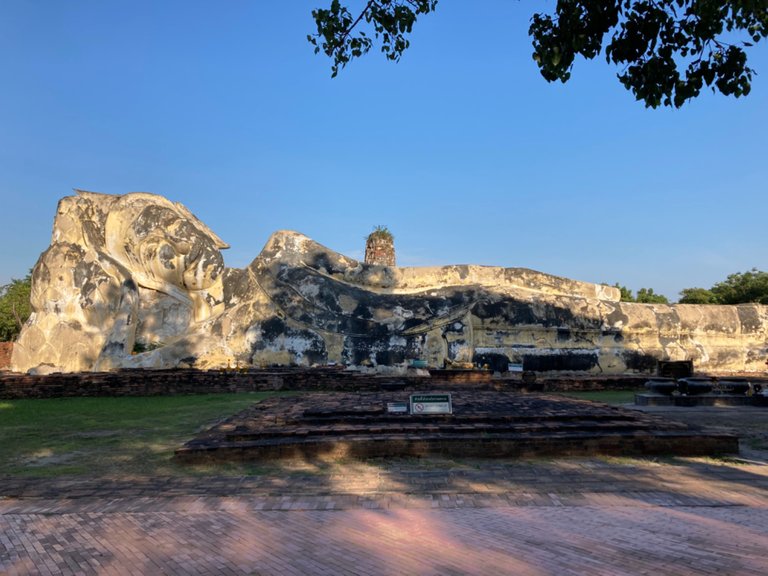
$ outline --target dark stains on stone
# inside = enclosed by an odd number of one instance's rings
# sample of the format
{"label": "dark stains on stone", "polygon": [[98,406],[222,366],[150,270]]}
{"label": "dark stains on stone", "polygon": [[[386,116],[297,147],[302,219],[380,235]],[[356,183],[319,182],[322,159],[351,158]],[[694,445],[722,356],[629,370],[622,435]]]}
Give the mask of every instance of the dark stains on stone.
{"label": "dark stains on stone", "polygon": [[293,354],[297,363],[303,360],[308,364],[326,364],[328,357],[324,340],[316,333],[310,330],[293,328],[279,318],[273,318],[261,323],[261,338],[257,339],[252,348],[252,352],[268,350],[280,350],[284,349]]}
{"label": "dark stains on stone", "polygon": [[405,348],[405,352],[406,358],[419,359],[423,353],[426,336],[421,335],[413,337],[409,337]]}
{"label": "dark stains on stone", "polygon": [[671,346],[673,347],[677,344],[678,340],[677,338],[669,336],[659,336],[658,340],[661,346],[662,350],[667,350],[667,348]]}
{"label": "dark stains on stone", "polygon": [[353,317],[363,319],[368,319],[372,318],[372,314],[370,308],[366,305],[360,302],[358,303],[352,314]]}
{"label": "dark stains on stone", "polygon": [[324,346],[324,344],[321,339],[319,344],[322,344],[322,348],[318,347],[317,349],[313,348],[308,349],[302,352],[303,356],[306,360],[306,364],[313,365],[317,364],[322,365],[326,364],[328,360],[327,352]]}
{"label": "dark stains on stone", "polygon": [[313,324],[313,316],[306,312],[299,314],[299,316],[295,320],[303,324],[308,325],[308,326]]}
{"label": "dark stains on stone", "polygon": [[601,331],[601,335],[604,337],[613,337],[614,342],[619,343],[623,342],[624,338],[621,329],[616,328],[612,327],[608,328],[604,327]]}
{"label": "dark stains on stone", "polygon": [[735,363],[739,362],[742,358],[741,352],[736,350],[730,349],[719,349],[714,353],[715,359],[715,363],[721,363],[725,364],[730,363]]}
{"label": "dark stains on stone", "polygon": [[457,360],[460,353],[470,348],[470,344],[464,339],[458,339],[450,342],[448,346],[448,358],[452,360]]}
{"label": "dark stains on stone", "polygon": [[762,326],[760,315],[756,306],[754,305],[740,305],[736,307],[741,326],[742,333],[753,333],[759,331]]}
{"label": "dark stains on stone", "polygon": [[32,286],[35,287],[48,285],[51,280],[50,270],[45,262],[46,257],[52,248],[50,248],[42,253],[33,269],[32,276]]}
{"label": "dark stains on stone", "polygon": [[657,325],[660,330],[666,332],[677,332],[680,326],[680,320],[676,311],[673,310],[669,312],[656,312]]}
{"label": "dark stains on stone", "polygon": [[81,260],[75,265],[73,272],[73,280],[75,285],[79,287],[79,299],[81,308],[87,308],[93,305],[97,296],[95,293],[99,285],[111,280],[110,276],[105,272],[99,263],[94,261],[88,262]]}
{"label": "dark stains on stone", "polygon": [[222,338],[223,336],[223,331],[224,333],[223,327],[219,321],[215,321],[210,327],[210,334],[217,337]]}
{"label": "dark stains on stone", "polygon": [[319,252],[314,255],[311,265],[313,267],[328,274],[331,274],[343,272],[344,271],[334,266],[331,260],[327,254]]}
{"label": "dark stains on stone", "polygon": [[[609,303],[605,315],[580,313],[576,308],[554,300],[515,298],[500,295],[477,285],[443,287],[408,293],[383,293],[370,288],[381,281],[374,276],[386,270],[365,265],[350,268],[349,262],[314,248],[294,254],[278,254],[281,244],[277,244],[256,259],[249,269],[258,283],[278,309],[278,314],[307,330],[342,335],[342,360],[354,364],[399,364],[422,353],[426,334],[438,329],[443,334],[448,359],[465,358],[473,349],[466,318],[471,315],[483,331],[503,330],[500,347],[523,348],[515,342],[517,332],[526,332],[519,338],[526,341],[529,329],[546,329],[558,343],[538,353],[535,344],[522,356],[532,370],[557,370],[586,371],[600,369],[599,354],[591,349],[598,346],[613,347],[609,354],[623,354],[628,370],[649,371],[657,359],[637,352],[621,350],[628,345],[623,328],[632,324],[632,330],[650,329],[661,332],[662,339],[672,337],[681,328],[679,316],[674,308],[656,307],[651,321],[639,315],[633,324],[628,317],[638,304]],[[760,325],[753,307],[746,306],[739,313],[744,330]],[[225,293],[245,292],[247,283],[237,290],[228,271],[225,280]],[[467,279],[469,267],[450,267],[457,276]]]}
{"label": "dark stains on stone", "polygon": [[469,275],[469,267],[466,265],[458,265],[460,266],[456,266],[460,279],[466,279]]}
{"label": "dark stains on stone", "polygon": [[454,333],[458,333],[463,334],[466,328],[463,322],[459,321],[455,321],[457,322],[452,322],[447,325],[443,330],[443,334]]}
{"label": "dark stains on stone", "polygon": [[342,360],[345,364],[358,365],[367,365],[370,361],[370,351],[355,345],[354,339],[346,339],[342,354]]}
{"label": "dark stains on stone", "polygon": [[321,289],[318,295],[318,300],[321,306],[322,306],[329,311],[337,314],[342,313],[342,309],[338,301],[338,291],[323,289]]}
{"label": "dark stains on stone", "polygon": [[125,346],[123,342],[109,341],[103,346],[101,356],[112,356],[119,357],[125,353]]}
{"label": "dark stains on stone", "polygon": [[482,367],[486,366],[494,372],[506,373],[509,369],[510,360],[508,356],[500,353],[475,353],[472,359],[473,363]]}
{"label": "dark stains on stone", "polygon": [[588,371],[599,366],[597,353],[592,352],[561,350],[554,354],[529,354],[523,355],[523,369],[526,371],[530,370],[535,371]]}
{"label": "dark stains on stone", "polygon": [[[358,318],[357,322],[353,319],[350,324],[353,330],[344,340],[343,356],[344,360],[353,364],[359,364],[367,362],[374,362],[380,365],[391,365],[403,363],[406,359],[408,349],[415,349],[419,345],[411,343],[412,338],[408,339],[399,338],[395,340],[386,325],[365,321]],[[370,327],[367,331],[360,329]]]}
{"label": "dark stains on stone", "polygon": [[[141,259],[145,261],[157,258],[165,269],[171,270],[176,268],[175,258],[184,256],[184,270],[198,269],[200,262],[204,262],[204,276],[211,281],[215,280],[224,268],[223,259],[216,245],[191,222],[181,218],[172,210],[163,206],[146,206],[131,225],[139,246],[125,244],[126,252],[133,253],[141,247]],[[162,244],[158,249],[156,245],[143,242],[155,236],[165,238],[169,243]]]}
{"label": "dark stains on stone", "polygon": [[279,318],[273,318],[261,323],[261,329],[262,339],[268,341],[275,341],[284,333],[287,327],[284,321]]}
{"label": "dark stains on stone", "polygon": [[173,261],[176,255],[175,252],[171,246],[165,243],[159,250],[158,257],[163,267],[170,270],[175,269],[175,265]]}
{"label": "dark stains on stone", "polygon": [[503,301],[499,300],[482,300],[473,306],[471,310],[472,314],[483,320],[499,319],[505,323],[516,325],[532,325],[538,323],[538,319],[532,308],[529,304],[514,300]]}
{"label": "dark stains on stone", "polygon": [[472,313],[481,319],[488,320],[497,319],[501,322],[512,325],[538,325],[548,328],[567,327],[571,329],[596,330],[600,328],[601,323],[599,319],[575,314],[570,309],[548,303],[535,303],[514,299],[497,300],[485,299],[477,303],[472,309]]}
{"label": "dark stains on stone", "polygon": [[[260,285],[286,316],[310,329],[317,329],[344,335],[343,360],[357,365],[364,361],[379,364],[399,364],[423,347],[422,335],[442,324],[442,334],[448,338],[448,358],[455,359],[473,347],[466,337],[467,327],[464,319],[469,311],[481,321],[505,323],[512,326],[541,326],[558,329],[558,339],[563,342],[600,328],[600,319],[577,316],[567,308],[546,303],[497,298],[477,286],[439,288],[413,294],[382,294],[347,283],[341,283],[314,268],[319,268],[328,273],[336,272],[332,260],[325,254],[314,255],[310,266],[271,266],[267,258],[257,258],[251,268]],[[588,370],[597,364],[595,354],[586,356],[572,355],[563,363],[569,366],[586,366]],[[345,313],[339,303],[343,298],[354,303],[353,312]],[[393,337],[400,336],[405,344],[393,343]]]}
{"label": "dark stains on stone", "polygon": [[205,293],[205,294],[204,298],[206,303],[212,308],[222,302],[222,300],[221,300],[209,293]]}
{"label": "dark stains on stone", "polygon": [[84,260],[85,252],[79,247],[75,245],[67,245],[68,258],[70,255],[76,259],[76,263],[72,271],[73,279],[76,287],[81,288],[87,284],[92,278],[94,273],[98,271],[99,266],[94,262],[89,263]]}
{"label": "dark stains on stone", "polygon": [[628,369],[646,373],[651,373],[655,372],[657,366],[658,360],[656,357],[636,351],[622,351],[622,358],[627,368]]}
{"label": "dark stains on stone", "polygon": [[96,248],[104,245],[105,243],[102,225],[96,223],[91,220],[83,220],[83,230],[84,236],[87,240],[90,247]]}
{"label": "dark stains on stone", "polygon": [[617,306],[608,314],[606,318],[607,324],[611,326],[615,326],[619,325],[624,326],[629,323],[629,317],[622,312],[621,308]]}
{"label": "dark stains on stone", "polygon": [[235,300],[242,301],[253,296],[254,288],[251,284],[251,279],[249,270],[245,269],[232,269],[230,268],[225,271],[223,279],[223,293],[224,301],[227,305],[231,305]]}
{"label": "dark stains on stone", "polygon": [[392,343],[389,337],[384,338],[366,337],[349,337],[344,339],[343,360],[356,365],[365,365],[372,363],[390,366],[405,363],[409,351],[415,349],[414,345]]}
{"label": "dark stains on stone", "polygon": [[758,349],[759,350],[749,349],[747,350],[746,359],[747,362],[753,362],[757,360],[761,360],[768,357],[768,348]]}
{"label": "dark stains on stone", "polygon": [[[163,228],[170,224],[169,217],[173,213],[165,207],[159,206],[149,206],[144,208],[136,219],[132,224],[132,228],[138,239],[143,239],[159,228]],[[178,218],[174,214],[173,219]]]}
{"label": "dark stains on stone", "polygon": [[405,351],[401,349],[390,349],[388,350],[380,350],[375,353],[376,364],[390,366],[402,363],[405,361]]}
{"label": "dark stains on stone", "polygon": [[[437,290],[415,295],[391,294],[381,294],[334,280],[311,269],[301,268],[280,267],[275,270],[262,261],[253,268],[259,283],[276,305],[289,317],[313,327],[331,332],[361,336],[382,332],[382,326],[390,334],[384,323],[373,320],[374,311],[396,332],[402,331],[407,319],[409,329],[414,329],[423,324],[427,332],[431,321],[451,318],[464,314],[474,295],[474,291]],[[339,303],[342,297],[356,303],[353,313],[345,313]],[[304,286],[303,293],[297,290],[295,286]],[[316,287],[313,295],[310,286]]]}

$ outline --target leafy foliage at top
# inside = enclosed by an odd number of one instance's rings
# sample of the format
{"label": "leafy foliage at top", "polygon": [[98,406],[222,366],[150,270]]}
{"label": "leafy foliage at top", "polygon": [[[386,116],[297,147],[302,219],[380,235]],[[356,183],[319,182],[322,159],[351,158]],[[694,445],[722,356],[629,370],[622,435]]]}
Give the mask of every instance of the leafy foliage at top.
{"label": "leafy foliage at top", "polygon": [[353,17],[349,10],[337,0],[332,0],[329,9],[316,9],[311,12],[317,26],[317,34],[307,36],[308,41],[315,46],[315,54],[321,50],[333,59],[332,70],[332,78],[352,59],[367,53],[373,45],[373,40],[362,30],[352,33],[358,25],[363,22],[373,28],[374,39],[381,39],[381,50],[389,60],[398,61],[410,44],[406,36],[411,32],[418,15],[429,13],[436,8],[437,0],[369,0],[357,17]]}
{"label": "leafy foliage at top", "polygon": [[378,239],[385,240],[390,242],[394,242],[394,236],[386,225],[378,225],[374,227],[373,232],[367,236],[367,240],[374,239]]}
{"label": "leafy foliage at top", "polygon": [[24,279],[20,280],[14,279],[8,284],[0,287],[0,341],[12,341],[17,337],[24,323],[28,318],[31,312],[30,302],[31,280],[31,276],[27,275]]}
{"label": "leafy foliage at top", "polygon": [[606,60],[624,67],[618,76],[621,83],[648,106],[655,108],[661,104],[678,107],[699,94],[704,84],[725,95],[741,96],[749,93],[753,71],[747,64],[745,48],[765,38],[768,31],[768,2],[764,0],[628,0],[559,0],[554,16],[535,14],[530,29],[535,51],[534,56],[544,77],[549,81],[569,79],[574,59],[578,55],[591,59],[601,53],[605,35],[611,35],[605,47]]}
{"label": "leafy foliage at top", "polygon": [[633,294],[632,290],[616,282],[613,286],[620,290],[621,296],[620,300],[623,302],[650,303],[670,303],[664,295],[655,293],[653,288],[639,288],[636,298]]}
{"label": "leafy foliage at top", "polygon": [[696,288],[688,288],[681,290],[680,295],[679,303],[688,304],[717,304],[717,298],[713,292],[709,289],[694,287]]}
{"label": "leafy foliage at top", "polygon": [[752,270],[742,273],[735,273],[730,275],[722,282],[716,283],[711,289],[697,288],[688,288],[681,291],[680,303],[703,304],[730,304],[753,303],[768,304],[768,273],[754,268]]}
{"label": "leafy foliage at top", "polygon": [[[553,14],[534,13],[529,30],[534,48],[533,56],[545,80],[566,82],[570,77],[576,56],[592,59],[604,52],[606,61],[622,67],[617,77],[623,85],[648,107],[669,106],[679,107],[699,95],[704,85],[721,94],[737,97],[749,94],[754,70],[747,65],[746,49],[768,36],[768,0],[558,0]],[[381,41],[381,50],[389,60],[398,61],[410,44],[407,38],[418,16],[435,11],[438,0],[369,0],[356,17],[338,0],[332,0],[330,7],[312,11],[318,33],[308,36],[309,42],[332,59],[332,77],[352,59],[368,53],[374,41],[360,26],[372,28],[374,38]]]}
{"label": "leafy foliage at top", "polygon": [[635,302],[634,296],[631,289],[630,289],[625,286],[621,285],[618,282],[612,285],[620,290],[620,301],[625,302]]}
{"label": "leafy foliage at top", "polygon": [[768,304],[768,272],[760,271],[754,268],[751,271],[732,274],[727,277],[725,281],[717,283],[711,289],[721,304],[755,303]]}
{"label": "leafy foliage at top", "polygon": [[636,302],[641,303],[655,303],[668,304],[669,302],[666,296],[660,294],[656,294],[652,288],[640,288],[635,299]]}

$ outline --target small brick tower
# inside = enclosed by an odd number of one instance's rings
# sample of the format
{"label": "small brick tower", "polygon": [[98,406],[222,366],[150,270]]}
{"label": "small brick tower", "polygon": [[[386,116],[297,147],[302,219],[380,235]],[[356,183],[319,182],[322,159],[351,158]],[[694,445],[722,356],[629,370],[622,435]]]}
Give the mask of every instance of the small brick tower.
{"label": "small brick tower", "polygon": [[376,226],[371,234],[369,234],[366,241],[365,260],[366,264],[389,266],[393,267],[396,266],[394,243],[394,238],[392,234],[386,226]]}

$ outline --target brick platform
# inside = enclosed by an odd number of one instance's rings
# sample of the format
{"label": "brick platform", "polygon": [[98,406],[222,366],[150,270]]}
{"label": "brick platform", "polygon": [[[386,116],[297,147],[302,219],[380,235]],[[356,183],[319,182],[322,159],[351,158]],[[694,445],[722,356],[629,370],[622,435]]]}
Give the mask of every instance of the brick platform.
{"label": "brick platform", "polygon": [[495,457],[610,454],[615,455],[650,455],[654,454],[709,455],[739,452],[736,435],[708,431],[614,406],[554,396],[453,388],[453,415],[416,415],[387,413],[387,402],[407,402],[409,392],[376,392],[316,394],[273,398],[260,402],[199,435],[176,452],[177,460],[187,462],[240,460],[327,456],[336,457],[430,456],[435,455]]}
{"label": "brick platform", "polygon": [[186,369],[164,370],[122,370],[113,372],[63,373],[40,375],[0,372],[0,399],[112,396],[140,396],[267,391],[274,390],[301,390],[374,391],[384,389],[418,389],[432,386],[460,387],[470,384],[475,389],[512,390],[534,389],[548,391],[631,389],[641,389],[648,377],[636,375],[598,376],[589,374],[577,375],[540,375],[534,386],[523,383],[519,374],[500,377],[488,371],[439,370],[431,372],[432,376],[423,376],[412,373],[388,376],[345,370],[339,367],[301,368],[285,368],[230,370],[213,370],[209,371]]}
{"label": "brick platform", "polygon": [[13,349],[13,342],[0,342],[0,370],[6,370],[10,367],[11,357]]}

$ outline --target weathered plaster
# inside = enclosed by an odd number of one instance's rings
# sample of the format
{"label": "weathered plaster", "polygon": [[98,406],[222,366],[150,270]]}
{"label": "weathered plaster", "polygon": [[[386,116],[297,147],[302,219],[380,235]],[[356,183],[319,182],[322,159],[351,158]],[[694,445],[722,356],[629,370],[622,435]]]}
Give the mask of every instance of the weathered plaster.
{"label": "weathered plaster", "polygon": [[452,362],[523,362],[537,368],[614,373],[653,370],[656,360],[694,360],[698,369],[724,371],[762,371],[767,353],[768,310],[760,305],[722,306],[650,305],[619,302],[619,289],[567,279],[525,269],[467,265],[421,268],[368,265],[338,254],[295,232],[277,231],[246,269],[225,269],[220,250],[228,246],[185,208],[156,195],[139,193],[117,196],[81,192],[60,201],[50,246],[41,256],[33,272],[32,315],[13,351],[12,368],[19,371],[85,371],[137,367],[158,368],[326,364],[330,362],[375,366],[405,366],[410,359],[420,358],[435,366]]}

